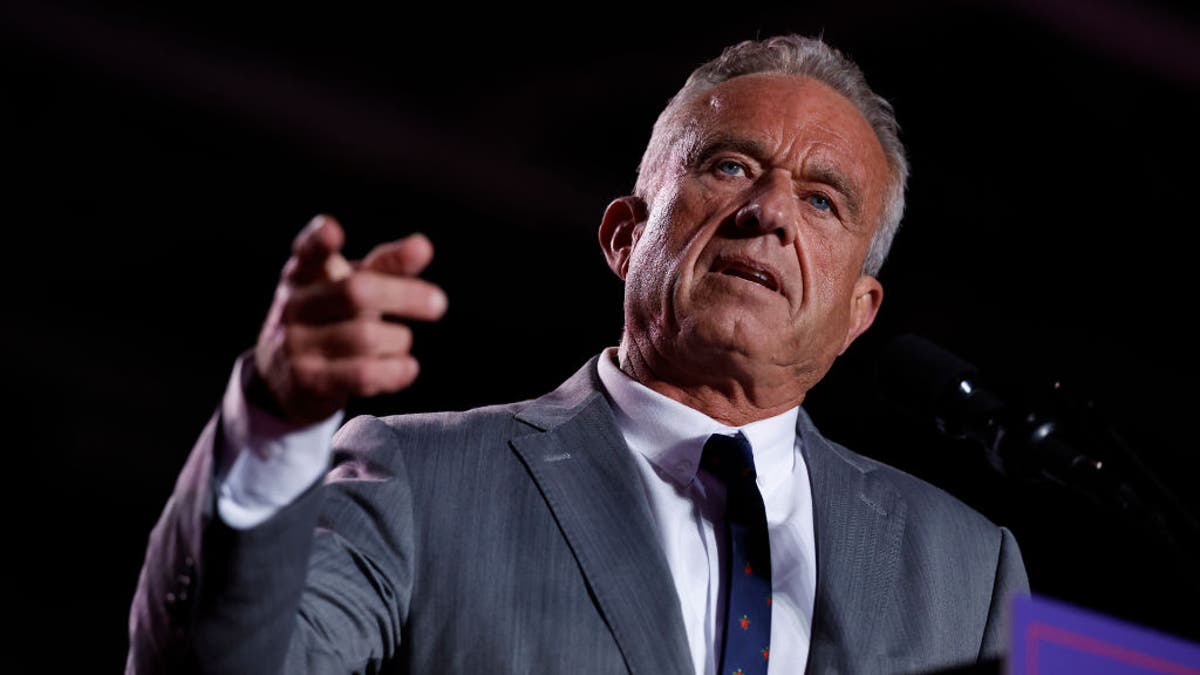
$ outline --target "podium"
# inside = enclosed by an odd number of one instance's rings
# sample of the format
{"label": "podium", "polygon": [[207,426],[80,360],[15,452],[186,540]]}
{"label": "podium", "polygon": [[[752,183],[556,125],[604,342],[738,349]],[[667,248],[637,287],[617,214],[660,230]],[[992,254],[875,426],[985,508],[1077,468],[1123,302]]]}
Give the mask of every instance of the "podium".
{"label": "podium", "polygon": [[[1025,595],[1014,598],[1007,673],[1013,675],[1200,675],[1200,645],[1172,636],[1065,603],[1036,595]],[[1200,621],[1200,607],[1197,607],[1197,621]]]}

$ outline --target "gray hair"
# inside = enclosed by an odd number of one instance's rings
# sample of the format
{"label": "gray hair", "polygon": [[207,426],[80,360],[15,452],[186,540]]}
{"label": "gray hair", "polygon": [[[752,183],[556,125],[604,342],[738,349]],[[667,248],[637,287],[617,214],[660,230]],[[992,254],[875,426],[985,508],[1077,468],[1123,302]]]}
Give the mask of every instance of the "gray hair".
{"label": "gray hair", "polygon": [[860,68],[850,59],[818,38],[788,35],[759,40],[749,40],[726,48],[721,55],[697,68],[679,91],[669,102],[654,124],[651,138],[639,166],[635,194],[650,204],[660,184],[662,169],[672,147],[683,132],[675,123],[677,115],[685,105],[712,87],[735,77],[757,73],[777,73],[807,76],[826,84],[850,101],[864,116],[874,131],[882,147],[889,166],[889,183],[886,187],[884,208],[880,224],[871,241],[862,269],[865,274],[877,275],[886,257],[903,215],[906,185],[909,171],[904,147],[899,138],[899,127],[890,103],[870,89]]}

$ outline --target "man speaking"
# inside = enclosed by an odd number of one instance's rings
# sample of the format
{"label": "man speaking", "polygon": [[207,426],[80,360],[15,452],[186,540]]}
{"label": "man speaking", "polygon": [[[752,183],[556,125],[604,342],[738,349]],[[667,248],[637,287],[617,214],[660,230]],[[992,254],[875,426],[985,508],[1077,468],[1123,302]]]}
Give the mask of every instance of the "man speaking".
{"label": "man speaking", "polygon": [[824,439],[801,407],[806,394],[874,319],[884,296],[877,275],[902,216],[907,165],[890,105],[870,90],[856,65],[818,39],[784,36],[735,45],[694,72],[655,123],[633,195],[613,200],[599,222],[599,248],[625,286],[623,338],[541,399],[458,412],[341,420],[348,399],[406,388],[418,374],[408,322],[437,320],[448,304],[443,291],[417,277],[434,253],[420,234],[378,246],[359,262],[340,256],[345,231],[332,217],[319,216],[297,236],[255,350],[238,361],[222,404],[194,448],[150,540],[130,618],[129,673],[618,673],[735,674],[923,672],[996,660],[1005,650],[1008,597],[1028,586],[1013,536],[937,488]]}

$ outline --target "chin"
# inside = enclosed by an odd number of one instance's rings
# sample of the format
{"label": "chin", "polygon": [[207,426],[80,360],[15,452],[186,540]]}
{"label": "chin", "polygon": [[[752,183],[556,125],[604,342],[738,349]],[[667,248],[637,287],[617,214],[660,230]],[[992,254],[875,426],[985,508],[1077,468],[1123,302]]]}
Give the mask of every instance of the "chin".
{"label": "chin", "polygon": [[[692,355],[710,359],[717,359],[738,365],[740,370],[752,370],[756,368],[778,365],[778,357],[784,350],[778,336],[781,330],[778,326],[765,325],[758,317],[736,316],[724,317],[718,321],[710,315],[685,325],[681,335],[684,349]],[[715,361],[711,365],[715,370],[718,365]]]}

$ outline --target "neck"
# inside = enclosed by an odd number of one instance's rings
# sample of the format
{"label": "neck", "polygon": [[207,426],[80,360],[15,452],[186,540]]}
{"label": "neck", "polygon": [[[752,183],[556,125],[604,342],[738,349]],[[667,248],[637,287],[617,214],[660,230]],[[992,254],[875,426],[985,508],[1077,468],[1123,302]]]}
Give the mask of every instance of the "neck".
{"label": "neck", "polygon": [[758,377],[732,369],[733,374],[723,373],[714,363],[695,369],[682,368],[662,356],[643,350],[626,338],[621,343],[617,355],[619,368],[627,375],[650,389],[701,412],[726,425],[739,426],[778,415],[801,404],[806,391],[794,377]]}

